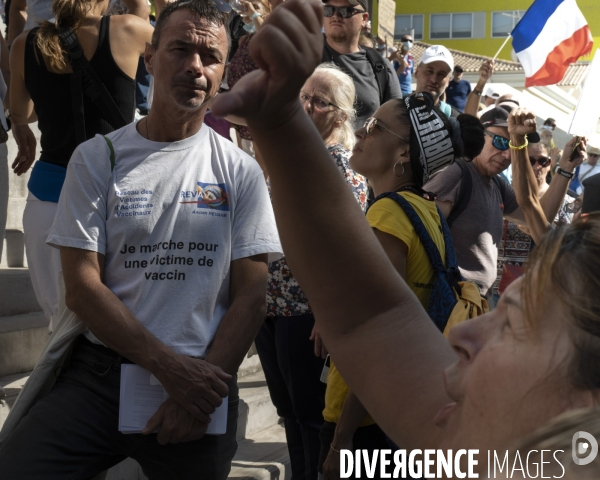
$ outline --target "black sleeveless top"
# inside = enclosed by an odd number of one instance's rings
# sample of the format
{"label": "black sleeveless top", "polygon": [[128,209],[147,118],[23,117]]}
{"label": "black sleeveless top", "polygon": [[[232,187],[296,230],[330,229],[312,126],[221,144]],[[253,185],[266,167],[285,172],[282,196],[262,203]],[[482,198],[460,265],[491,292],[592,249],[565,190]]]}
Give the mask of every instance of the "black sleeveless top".
{"label": "black sleeveless top", "polygon": [[[25,86],[33,101],[38,120],[38,126],[41,133],[41,150],[40,161],[66,167],[77,145],[71,103],[70,74],[59,74],[48,71],[36,43],[36,33],[39,28],[33,28],[28,35],[26,44],[24,68]],[[89,62],[104,84],[126,121],[131,122],[134,118],[136,82],[121,70],[112,56],[109,39],[110,16],[101,19],[97,49]],[[86,137],[90,139],[96,134],[107,134],[114,130],[111,126],[101,115],[97,108],[86,95],[83,95]]]}

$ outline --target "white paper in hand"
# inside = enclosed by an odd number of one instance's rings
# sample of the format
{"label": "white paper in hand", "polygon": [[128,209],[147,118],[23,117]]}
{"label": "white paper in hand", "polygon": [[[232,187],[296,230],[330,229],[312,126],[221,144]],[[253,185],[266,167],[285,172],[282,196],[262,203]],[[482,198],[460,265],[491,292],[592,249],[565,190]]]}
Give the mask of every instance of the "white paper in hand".
{"label": "white paper in hand", "polygon": [[590,137],[596,130],[600,113],[600,89],[597,88],[600,83],[600,49],[597,49],[593,60],[590,66],[581,95],[574,113],[572,121],[568,133],[572,135]]}
{"label": "white paper in hand", "polygon": [[[146,425],[148,421],[169,396],[157,378],[144,368],[134,364],[122,364],[121,369],[121,381],[119,415],[119,431],[123,433],[140,433]],[[226,396],[221,405],[211,416],[211,422],[205,434],[217,435],[224,434],[227,426],[228,400]]]}

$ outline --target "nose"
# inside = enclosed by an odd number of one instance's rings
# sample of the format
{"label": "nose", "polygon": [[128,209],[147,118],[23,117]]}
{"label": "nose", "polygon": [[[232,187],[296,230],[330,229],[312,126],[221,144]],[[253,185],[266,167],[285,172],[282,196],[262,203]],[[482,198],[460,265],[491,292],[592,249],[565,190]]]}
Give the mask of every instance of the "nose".
{"label": "nose", "polygon": [[190,75],[195,77],[199,77],[203,76],[203,66],[200,55],[196,53],[190,56],[188,63],[187,61],[186,72]]}
{"label": "nose", "polygon": [[301,103],[305,112],[310,115],[312,113],[313,109],[313,107],[311,99],[303,100],[301,98]]}
{"label": "nose", "polygon": [[502,157],[507,160],[510,160],[511,158],[510,148],[502,152]]}
{"label": "nose", "polygon": [[448,340],[451,346],[455,351],[461,361],[470,362],[474,359],[484,344],[485,333],[490,322],[488,318],[489,314],[487,314],[462,323],[458,324],[449,331]]}
{"label": "nose", "polygon": [[360,140],[364,139],[366,136],[366,128],[363,126],[355,131],[355,136]]}

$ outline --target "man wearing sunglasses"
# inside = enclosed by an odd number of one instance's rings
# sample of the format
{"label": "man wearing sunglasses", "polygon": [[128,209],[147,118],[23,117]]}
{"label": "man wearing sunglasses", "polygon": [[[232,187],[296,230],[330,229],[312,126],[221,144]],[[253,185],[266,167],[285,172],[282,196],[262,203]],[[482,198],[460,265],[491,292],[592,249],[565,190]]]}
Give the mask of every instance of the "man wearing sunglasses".
{"label": "man wearing sunglasses", "polygon": [[589,146],[588,149],[588,160],[580,166],[579,174],[578,178],[580,183],[582,184],[582,192],[584,188],[583,183],[585,179],[596,175],[600,173],[600,164],[597,163],[600,157],[600,148]]}
{"label": "man wearing sunglasses", "polygon": [[393,98],[401,98],[400,86],[398,80],[389,63],[375,49],[359,47],[359,40],[361,31],[369,20],[368,7],[368,0],[325,0],[324,5],[324,22],[325,40],[322,61],[335,63],[353,78],[356,89],[356,104],[357,116],[355,128],[359,128],[376,110],[380,105]]}
{"label": "man wearing sunglasses", "polygon": [[[485,128],[485,144],[481,154],[470,163],[459,161],[436,173],[423,189],[437,194],[436,202],[448,220],[454,241],[459,266],[464,277],[478,285],[482,296],[487,296],[496,279],[498,250],[497,246],[502,240],[504,217],[520,225],[527,225],[525,214],[517,202],[515,193],[511,185],[499,176],[511,163],[511,151],[525,150],[527,141],[531,144],[539,142],[540,136],[533,130],[527,138],[509,133],[509,116],[512,108],[508,103],[484,112],[480,120]],[[563,202],[575,165],[564,158],[547,192],[539,202],[549,222],[554,219]],[[515,109],[514,115],[518,114],[522,124],[527,120],[530,127],[534,129],[534,114],[521,109]]]}

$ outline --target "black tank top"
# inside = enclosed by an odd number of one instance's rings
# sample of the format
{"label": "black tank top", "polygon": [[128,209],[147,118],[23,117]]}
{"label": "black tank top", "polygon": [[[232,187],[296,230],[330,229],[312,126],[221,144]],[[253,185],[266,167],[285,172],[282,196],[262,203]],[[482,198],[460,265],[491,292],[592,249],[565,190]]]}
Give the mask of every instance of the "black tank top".
{"label": "black tank top", "polygon": [[[24,67],[25,85],[34,104],[38,119],[38,127],[41,132],[41,151],[40,160],[46,162],[66,167],[77,145],[71,103],[70,78],[71,74],[59,74],[48,71],[36,43],[36,33],[39,28],[34,28],[27,36]],[[97,49],[89,62],[102,81],[127,122],[133,121],[134,115],[136,82],[121,70],[112,56],[109,39],[110,16],[101,19]],[[86,138],[91,138],[96,134],[107,134],[114,130],[108,122],[104,119],[88,97],[83,95]]]}

